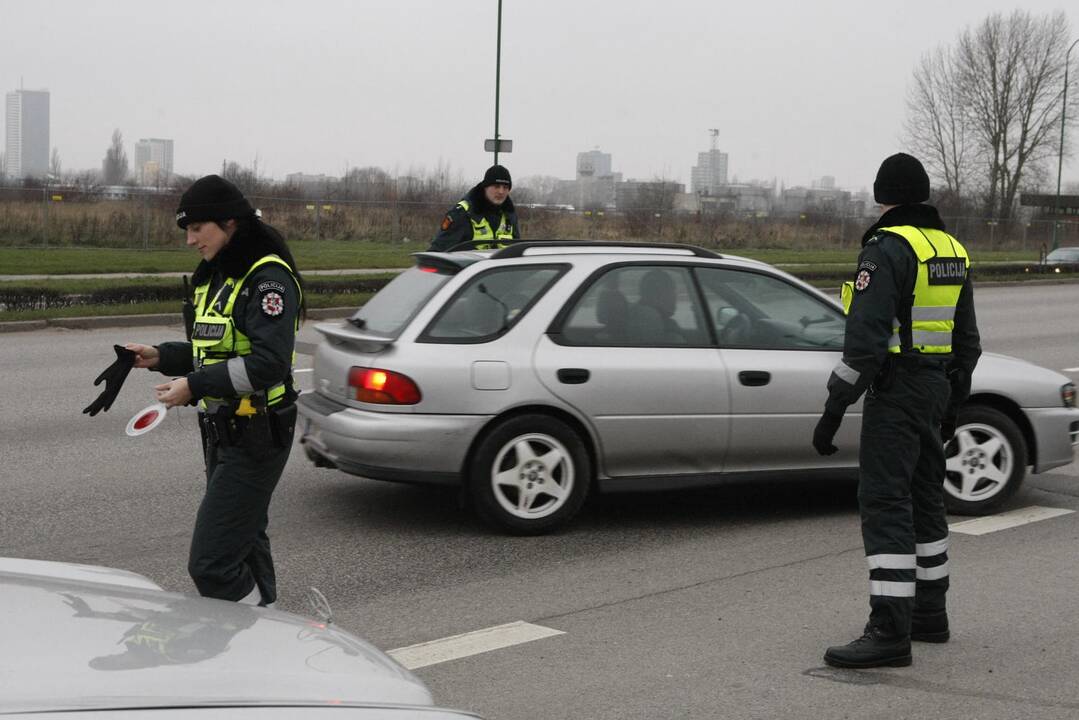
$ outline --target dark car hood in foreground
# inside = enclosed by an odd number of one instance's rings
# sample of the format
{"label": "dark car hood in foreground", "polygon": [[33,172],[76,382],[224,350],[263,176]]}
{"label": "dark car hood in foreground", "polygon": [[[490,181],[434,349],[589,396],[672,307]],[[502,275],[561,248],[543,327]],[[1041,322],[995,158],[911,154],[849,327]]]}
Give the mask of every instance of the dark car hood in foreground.
{"label": "dark car hood in foreground", "polygon": [[430,705],[431,695],[420,681],[372,646],[321,622],[286,613],[163,591],[141,576],[102,568],[0,558],[0,713],[86,708],[189,707],[222,704],[299,704]]}

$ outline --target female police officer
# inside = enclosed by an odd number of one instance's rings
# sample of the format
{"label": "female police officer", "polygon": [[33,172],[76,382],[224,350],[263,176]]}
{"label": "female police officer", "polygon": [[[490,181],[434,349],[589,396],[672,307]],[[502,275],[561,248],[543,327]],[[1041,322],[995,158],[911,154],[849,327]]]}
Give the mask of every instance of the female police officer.
{"label": "female police officer", "polygon": [[178,377],[155,388],[158,399],[169,407],[198,402],[208,486],[198,511],[189,555],[189,572],[202,596],[268,606],[276,600],[276,583],[267,530],[269,501],[289,456],[296,416],[292,373],[295,337],[304,308],[301,277],[282,235],[261,221],[238,187],[213,174],[196,181],[182,196],[175,220],[186,233],[186,242],[203,256],[193,276],[193,315],[187,342],[168,342],[155,346],[128,344],[126,348],[138,354],[134,365]]}

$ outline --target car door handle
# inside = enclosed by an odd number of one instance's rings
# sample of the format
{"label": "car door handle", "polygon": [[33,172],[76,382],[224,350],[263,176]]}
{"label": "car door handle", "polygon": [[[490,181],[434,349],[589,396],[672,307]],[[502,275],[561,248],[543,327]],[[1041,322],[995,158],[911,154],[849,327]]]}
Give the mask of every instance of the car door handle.
{"label": "car door handle", "polygon": [[755,387],[767,385],[770,381],[771,377],[770,373],[766,371],[739,371],[738,376],[740,384],[751,387]]}
{"label": "car door handle", "polygon": [[586,382],[590,379],[590,371],[582,368],[562,368],[557,370],[556,374],[559,381],[565,384],[582,384]]}

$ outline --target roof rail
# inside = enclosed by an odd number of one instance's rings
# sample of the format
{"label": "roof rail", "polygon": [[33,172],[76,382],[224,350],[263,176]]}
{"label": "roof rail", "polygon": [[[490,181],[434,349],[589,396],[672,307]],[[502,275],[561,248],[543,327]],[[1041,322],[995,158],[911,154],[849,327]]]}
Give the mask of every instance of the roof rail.
{"label": "roof rail", "polygon": [[652,242],[631,242],[558,240],[530,240],[515,242],[497,251],[492,255],[491,259],[515,258],[523,256],[528,249],[535,248],[549,248],[553,246],[578,247],[637,248],[663,249],[688,251],[697,257],[717,259],[723,258],[720,254],[697,246],[684,244]]}

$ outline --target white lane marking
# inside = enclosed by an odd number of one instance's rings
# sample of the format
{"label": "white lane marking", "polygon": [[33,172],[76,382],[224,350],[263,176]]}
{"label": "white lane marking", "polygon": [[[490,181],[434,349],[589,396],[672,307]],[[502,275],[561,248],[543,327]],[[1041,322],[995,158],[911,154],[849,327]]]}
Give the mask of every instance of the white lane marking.
{"label": "white lane marking", "polygon": [[553,636],[564,634],[562,631],[521,621],[515,621],[510,623],[387,651],[390,656],[407,669],[414,669],[462,658]]}
{"label": "white lane marking", "polygon": [[293,373],[303,373],[312,372],[314,368],[307,368],[305,369],[295,369],[294,368]]}
{"label": "white lane marking", "polygon": [[1079,372],[1079,367],[1074,367],[1070,368],[1066,368],[1062,369],[1062,372]]}
{"label": "white lane marking", "polygon": [[949,528],[951,532],[973,535],[982,535],[1076,512],[1069,509],[1033,506],[998,514],[950,524]]}

